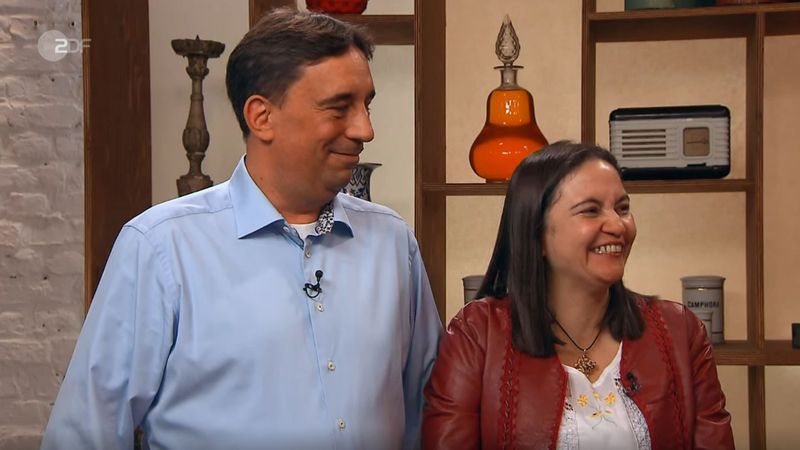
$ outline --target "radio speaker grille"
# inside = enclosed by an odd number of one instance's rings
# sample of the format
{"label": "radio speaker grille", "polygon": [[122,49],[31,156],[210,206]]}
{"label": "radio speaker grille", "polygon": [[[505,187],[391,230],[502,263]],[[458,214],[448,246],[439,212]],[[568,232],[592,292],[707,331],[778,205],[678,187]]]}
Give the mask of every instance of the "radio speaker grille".
{"label": "radio speaker grille", "polygon": [[620,151],[619,155],[622,159],[629,158],[662,158],[667,156],[667,129],[635,129],[633,130],[621,130]]}

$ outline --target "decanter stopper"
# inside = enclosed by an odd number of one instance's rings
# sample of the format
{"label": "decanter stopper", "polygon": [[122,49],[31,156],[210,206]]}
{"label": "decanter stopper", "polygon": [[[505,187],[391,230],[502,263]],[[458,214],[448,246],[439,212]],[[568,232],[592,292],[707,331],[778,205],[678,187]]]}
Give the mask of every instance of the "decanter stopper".
{"label": "decanter stopper", "polygon": [[515,31],[512,23],[508,15],[506,14],[497,37],[496,44],[496,54],[499,60],[507,67],[512,66],[515,61],[519,56],[520,48],[521,48],[518,37]]}

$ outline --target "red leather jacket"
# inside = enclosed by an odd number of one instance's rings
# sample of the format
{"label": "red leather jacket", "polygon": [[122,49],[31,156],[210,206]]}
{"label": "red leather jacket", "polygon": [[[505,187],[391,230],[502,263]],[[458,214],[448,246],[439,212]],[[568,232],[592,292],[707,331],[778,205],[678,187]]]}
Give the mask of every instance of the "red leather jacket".
{"label": "red leather jacket", "polygon": [[[484,298],[467,304],[452,320],[440,345],[439,355],[425,393],[426,400],[422,436],[424,449],[555,449],[566,392],[568,377],[557,357],[531,357],[512,348],[509,301]],[[643,414],[648,426],[653,449],[734,449],[729,413],[725,409],[725,398],[721,390],[710,344],[699,320],[682,305],[674,302],[638,298],[646,323],[643,337],[633,340],[624,339],[620,368],[624,389]]]}

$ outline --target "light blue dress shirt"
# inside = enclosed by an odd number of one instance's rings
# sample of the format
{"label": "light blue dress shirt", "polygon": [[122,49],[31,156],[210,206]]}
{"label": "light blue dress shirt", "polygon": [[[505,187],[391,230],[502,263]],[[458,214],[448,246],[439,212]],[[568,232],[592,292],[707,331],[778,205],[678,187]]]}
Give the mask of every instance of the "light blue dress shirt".
{"label": "light blue dress shirt", "polygon": [[[332,202],[334,222],[330,232],[301,239],[251,180],[242,157],[229,182],[151,208],[124,226],[113,248],[54,407],[43,441],[42,449],[131,449],[135,426],[142,426],[151,449],[393,449],[418,447],[424,387],[435,358],[441,327],[415,237],[401,218],[388,208],[340,194]],[[304,283],[316,283],[315,271],[322,270],[321,294],[313,301],[303,292]]]}

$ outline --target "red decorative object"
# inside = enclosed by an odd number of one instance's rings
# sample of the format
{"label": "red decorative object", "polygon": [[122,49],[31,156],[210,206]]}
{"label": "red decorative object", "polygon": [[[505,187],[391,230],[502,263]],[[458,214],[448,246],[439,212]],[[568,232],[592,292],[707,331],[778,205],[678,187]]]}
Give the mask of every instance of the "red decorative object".
{"label": "red decorative object", "polygon": [[306,5],[309,10],[333,14],[361,14],[366,8],[368,0],[306,0]]}

